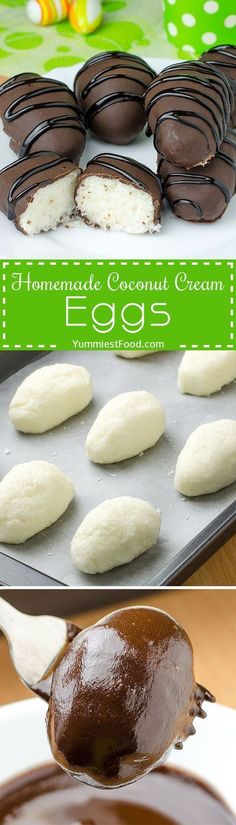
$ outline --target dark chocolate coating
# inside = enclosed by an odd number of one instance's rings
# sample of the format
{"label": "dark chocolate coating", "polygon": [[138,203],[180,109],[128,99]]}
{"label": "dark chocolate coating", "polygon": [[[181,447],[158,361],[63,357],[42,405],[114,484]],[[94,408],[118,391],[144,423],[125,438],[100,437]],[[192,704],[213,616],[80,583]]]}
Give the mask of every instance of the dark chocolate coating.
{"label": "dark chocolate coating", "polygon": [[119,180],[123,183],[130,184],[139,189],[143,189],[151,195],[153,201],[154,211],[154,222],[158,222],[161,213],[162,197],[162,187],[160,177],[149,169],[149,168],[133,159],[117,155],[113,154],[99,154],[89,161],[85,170],[79,180],[83,181],[86,177],[94,175],[104,177],[114,178]]}
{"label": "dark chocolate coating", "polygon": [[54,670],[58,666],[59,662],[64,655],[65,651],[67,647],[77,635],[81,632],[81,628],[73,624],[69,621],[67,621],[67,636],[64,649],[60,651],[59,656],[52,666],[49,672],[39,681],[35,684],[29,686],[39,697],[48,702],[49,702],[50,695]]}
{"label": "dark chocolate coating", "polygon": [[154,136],[154,144],[159,154],[174,164],[184,168],[191,168],[197,165],[206,163],[216,152],[225,136],[230,120],[233,107],[233,94],[229,81],[223,74],[212,67],[198,61],[190,61],[165,68],[151,84],[145,95],[145,107],[149,126]]}
{"label": "dark chocolate coating", "polygon": [[28,156],[11,164],[0,171],[0,209],[8,218],[14,222],[17,228],[21,228],[19,224],[19,218],[26,209],[37,190],[63,177],[70,172],[77,169],[76,165],[69,159],[62,159],[58,154],[50,152],[39,152]]}
{"label": "dark chocolate coating", "polygon": [[93,57],[80,69],[75,78],[74,89],[76,98],[81,100],[87,125],[97,136],[108,142],[118,144],[126,144],[133,140],[144,127],[146,121],[143,100],[143,94],[156,74],[151,68],[141,57],[123,52],[104,52]]}
{"label": "dark chocolate coating", "polygon": [[202,54],[200,59],[216,68],[220,69],[220,71],[228,77],[231,82],[232,89],[234,94],[234,109],[232,113],[232,125],[236,127],[236,45],[220,45],[210,49]]}
{"label": "dark chocolate coating", "polygon": [[137,786],[130,786],[124,790],[98,791],[75,782],[55,765],[45,765],[14,779],[3,786],[0,792],[0,825],[71,825],[77,823],[83,825],[197,825],[236,825],[236,818],[216,792],[200,780],[190,774],[170,768],[161,768],[145,777]]}
{"label": "dark chocolate coating", "polygon": [[202,702],[206,699],[212,702],[213,696],[195,682],[193,668],[193,655],[191,643],[184,630],[168,615],[156,609],[140,607],[119,610],[107,616],[95,625],[80,633],[71,644],[53,675],[47,722],[49,738],[53,755],[57,762],[77,778],[101,788],[123,785],[135,781],[166,758],[172,747],[182,748],[182,741],[195,732],[193,721],[196,716],[206,717],[201,708]]}
{"label": "dark chocolate coating", "polygon": [[213,222],[222,216],[235,192],[236,188],[236,136],[232,130],[228,130],[227,135],[215,157],[204,167],[196,167],[191,170],[185,170],[170,163],[162,158],[158,164],[158,171],[162,178],[164,193],[175,215],[185,220],[196,222]]}
{"label": "dark chocolate coating", "polygon": [[85,143],[85,129],[83,113],[73,94],[65,84],[33,73],[22,73],[8,80],[0,86],[0,114],[2,118],[4,131],[11,137],[10,145],[13,150],[21,159],[32,152],[43,151],[53,151],[64,157],[70,157],[74,162],[79,162]]}

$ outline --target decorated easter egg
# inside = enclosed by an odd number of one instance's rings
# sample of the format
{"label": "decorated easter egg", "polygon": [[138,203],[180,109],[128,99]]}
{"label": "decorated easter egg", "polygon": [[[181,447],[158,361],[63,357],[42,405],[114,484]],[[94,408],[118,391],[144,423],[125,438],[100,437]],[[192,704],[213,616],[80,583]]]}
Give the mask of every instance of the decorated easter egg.
{"label": "decorated easter egg", "polygon": [[102,8],[100,0],[73,0],[70,6],[69,13],[69,19],[72,26],[76,31],[82,34],[89,34],[96,30],[101,23],[103,15]]}
{"label": "decorated easter egg", "polygon": [[69,3],[68,0],[29,0],[26,11],[29,19],[33,24],[45,26],[59,22],[68,16]]}

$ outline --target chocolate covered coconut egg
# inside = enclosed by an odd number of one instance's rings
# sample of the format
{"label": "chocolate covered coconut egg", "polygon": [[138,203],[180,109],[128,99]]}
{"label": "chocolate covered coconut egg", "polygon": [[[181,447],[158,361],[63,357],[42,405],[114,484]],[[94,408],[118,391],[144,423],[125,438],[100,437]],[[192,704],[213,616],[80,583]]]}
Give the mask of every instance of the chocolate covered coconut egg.
{"label": "chocolate covered coconut egg", "polygon": [[210,65],[196,61],[188,61],[165,68],[152,82],[145,94],[145,108],[149,126],[153,134],[155,147],[160,155],[170,162],[182,168],[190,168],[200,165],[204,166],[217,152],[225,136],[229,125],[234,104],[233,93],[228,78]]}
{"label": "chocolate covered coconut egg", "polygon": [[50,78],[44,78],[31,72],[17,75],[8,80],[0,86],[0,114],[2,118],[4,131],[10,136],[10,147],[21,158],[33,152],[42,151],[53,151],[64,157],[68,157],[75,162],[79,161],[84,148],[86,135],[83,115],[79,102],[75,100],[73,93],[64,83]]}
{"label": "chocolate covered coconut egg", "polygon": [[112,230],[123,231],[134,234],[151,233],[159,231],[160,227],[160,218],[162,203],[162,189],[160,177],[145,166],[133,159],[113,154],[99,154],[89,162],[78,183],[75,199],[78,212],[85,222],[93,226]]}
{"label": "chocolate covered coconut egg", "polygon": [[38,152],[30,155],[9,165],[0,171],[0,209],[15,225],[17,229],[30,236],[55,228],[60,224],[66,223],[72,215],[75,207],[74,200],[75,190],[80,169],[70,160],[51,152]]}
{"label": "chocolate covered coconut egg", "polygon": [[202,707],[203,700],[214,701],[212,695],[195,681],[193,666],[193,652],[189,638],[181,626],[167,614],[157,609],[144,607],[130,607],[113,612],[92,626],[80,632],[68,647],[53,675],[47,720],[48,734],[53,756],[58,763],[75,778],[101,788],[119,787],[135,781],[165,760],[173,747],[182,748],[184,740],[195,732],[193,721],[196,716],[206,717]]}
{"label": "chocolate covered coconut egg", "polygon": [[233,126],[236,126],[236,45],[220,45],[212,48],[202,54],[200,60],[206,62],[215,68],[218,69],[229,78],[232,88],[234,96],[234,109],[232,113],[232,122]]}
{"label": "chocolate covered coconut egg", "polygon": [[145,91],[156,74],[148,64],[140,56],[115,51],[98,54],[89,59],[78,72],[75,79],[74,90],[76,99],[81,101],[85,117],[86,126],[101,139],[114,144],[126,144],[132,141],[144,127],[146,122],[143,98]]}
{"label": "chocolate covered coconut egg", "polygon": [[228,130],[227,134],[214,158],[203,168],[199,166],[190,170],[186,170],[176,166],[161,158],[158,164],[158,172],[161,176],[163,183],[163,191],[175,215],[185,220],[195,222],[214,222],[223,215],[236,191],[236,136],[233,130]]}

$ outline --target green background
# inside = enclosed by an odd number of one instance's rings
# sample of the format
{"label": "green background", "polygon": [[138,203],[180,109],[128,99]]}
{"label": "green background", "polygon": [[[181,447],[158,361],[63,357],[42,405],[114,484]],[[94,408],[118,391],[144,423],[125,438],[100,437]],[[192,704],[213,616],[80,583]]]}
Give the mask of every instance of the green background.
{"label": "green background", "polygon": [[[103,345],[114,344],[119,338],[123,341],[162,341],[165,349],[175,350],[185,346],[189,349],[195,345],[200,349],[207,345],[212,349],[219,345],[224,349],[230,346],[235,348],[234,327],[234,296],[235,262],[202,262],[158,261],[138,262],[127,261],[124,266],[121,261],[111,262],[76,262],[76,266],[70,261],[41,262],[11,261],[1,266],[1,307],[3,326],[1,341],[1,349],[25,349],[31,346],[35,350],[42,348],[49,349],[53,346],[60,350],[73,349],[73,339],[79,339],[84,342],[91,341],[101,341]],[[24,275],[31,272],[31,279],[38,281],[83,280],[88,279],[91,273],[104,284],[101,292],[72,292],[71,295],[86,295],[87,307],[86,316],[87,328],[66,327],[65,317],[66,311],[66,292],[27,292],[24,286],[21,291],[13,291],[12,286],[13,281],[12,272],[20,272]],[[132,280],[161,280],[166,276],[170,285],[169,291],[152,293],[135,290],[134,292],[109,292],[106,285],[107,276],[112,271],[116,271],[128,282]],[[115,330],[106,335],[95,332],[92,325],[91,312],[94,305],[100,301],[115,302],[116,320]],[[122,306],[130,302],[145,303],[145,327],[141,333],[129,335],[122,330],[121,313]],[[221,280],[225,286],[223,292],[177,292],[174,286],[174,278],[179,271],[185,271],[189,280],[208,281]],[[151,304],[159,301],[167,303],[167,310],[172,318],[169,326],[152,328]],[[129,310],[130,318],[135,319],[137,310]]]}
{"label": "green background", "polygon": [[[56,25],[45,27],[31,25],[26,14],[26,0],[0,0],[0,74],[11,75],[21,71],[33,71],[45,73],[59,67],[69,67],[88,58],[98,51],[117,49],[159,58],[193,57],[217,42],[236,43],[236,29],[235,0],[220,0],[210,4],[202,0],[135,0],[103,0],[104,19],[98,30],[86,37],[75,32],[67,20]],[[193,16],[183,23],[183,13]],[[209,13],[206,9],[216,9]],[[205,37],[208,33],[208,45]]]}
{"label": "green background", "polygon": [[98,51],[113,50],[120,50],[136,52],[145,56],[175,58],[176,50],[168,41],[163,29],[163,14],[161,0],[147,0],[103,0],[104,19],[101,27],[91,35],[83,36],[75,32],[67,20],[56,25],[45,27],[33,26],[27,18],[25,10],[26,0],[0,0],[0,70],[2,74],[9,75],[22,71],[48,72],[57,67],[72,66],[80,61],[84,61]]}

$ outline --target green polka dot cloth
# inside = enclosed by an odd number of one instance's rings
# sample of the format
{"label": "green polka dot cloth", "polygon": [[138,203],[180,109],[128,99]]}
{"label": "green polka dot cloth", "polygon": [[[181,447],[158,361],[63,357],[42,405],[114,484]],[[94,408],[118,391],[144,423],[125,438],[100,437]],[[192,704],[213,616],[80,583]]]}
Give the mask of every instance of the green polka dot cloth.
{"label": "green polka dot cloth", "polygon": [[236,0],[164,0],[163,4],[164,16],[164,26],[169,40],[176,48],[180,57],[196,57],[208,49],[219,44],[228,43],[236,45]]}
{"label": "green polka dot cloth", "polygon": [[26,16],[26,0],[0,0],[0,74],[7,76],[31,69],[36,72],[46,73],[57,67],[68,67],[87,59],[97,52],[104,50],[122,50],[140,54],[145,57],[156,57],[170,59],[195,56],[216,43],[230,42],[236,45],[236,29],[235,0],[218,0],[218,2],[198,0],[158,0],[103,0],[104,19],[98,30],[91,34],[84,36],[75,32],[67,20],[49,27],[41,27],[32,25]]}

